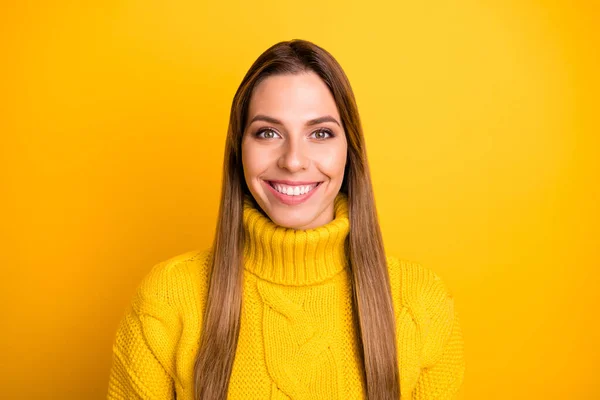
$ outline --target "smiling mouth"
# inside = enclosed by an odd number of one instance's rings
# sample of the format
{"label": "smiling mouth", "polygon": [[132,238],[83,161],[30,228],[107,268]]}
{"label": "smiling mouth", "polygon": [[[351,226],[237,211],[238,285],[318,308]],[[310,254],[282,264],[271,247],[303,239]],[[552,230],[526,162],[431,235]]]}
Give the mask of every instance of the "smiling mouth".
{"label": "smiling mouth", "polygon": [[285,195],[292,196],[300,196],[309,193],[321,184],[323,182],[316,182],[311,184],[297,185],[291,185],[279,183],[271,181],[265,181],[278,192]]}

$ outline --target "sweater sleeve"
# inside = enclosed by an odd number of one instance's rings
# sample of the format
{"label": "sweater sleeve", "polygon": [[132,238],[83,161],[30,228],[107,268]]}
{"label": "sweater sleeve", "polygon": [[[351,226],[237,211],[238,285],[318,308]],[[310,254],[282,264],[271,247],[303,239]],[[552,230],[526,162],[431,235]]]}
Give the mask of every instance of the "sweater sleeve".
{"label": "sweater sleeve", "polygon": [[427,277],[425,281],[429,283],[423,294],[423,315],[426,320],[422,321],[423,337],[423,343],[421,369],[413,394],[413,400],[449,400],[456,399],[462,387],[465,369],[464,346],[459,314],[455,309],[455,303],[452,293],[448,291],[440,277],[431,270],[425,269],[423,274]]}
{"label": "sweater sleeve", "polygon": [[118,327],[112,349],[112,364],[109,377],[108,392],[107,400],[136,399],[144,399],[171,400],[175,398],[174,391],[174,382],[164,355],[160,351],[163,346],[169,342],[167,330],[161,320],[161,308],[169,307],[151,294],[157,290],[156,277],[166,264],[159,264],[153,268],[150,274],[144,279],[121,321]]}

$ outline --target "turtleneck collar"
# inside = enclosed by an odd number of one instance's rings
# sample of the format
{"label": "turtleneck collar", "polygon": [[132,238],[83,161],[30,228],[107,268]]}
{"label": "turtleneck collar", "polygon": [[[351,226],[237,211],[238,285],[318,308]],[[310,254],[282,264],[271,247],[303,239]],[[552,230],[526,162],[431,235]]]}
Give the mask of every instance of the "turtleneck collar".
{"label": "turtleneck collar", "polygon": [[279,284],[296,286],[317,284],[337,274],[348,265],[345,249],[345,244],[350,228],[347,197],[344,193],[340,192],[334,200],[334,219],[328,223],[314,229],[298,230],[277,225],[260,210],[249,195],[245,195],[244,201],[243,220],[245,238],[244,243],[244,267],[262,279]]}

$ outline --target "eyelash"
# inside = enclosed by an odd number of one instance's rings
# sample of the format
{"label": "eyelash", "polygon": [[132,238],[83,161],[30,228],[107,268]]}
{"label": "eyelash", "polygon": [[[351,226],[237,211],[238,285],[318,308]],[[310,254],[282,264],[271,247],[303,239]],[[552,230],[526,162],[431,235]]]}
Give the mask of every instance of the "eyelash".
{"label": "eyelash", "polygon": [[[332,131],[326,128],[321,128],[312,132],[313,134],[317,132],[324,132],[330,135],[329,136],[329,137],[321,139],[316,139],[319,140],[323,140],[331,138],[335,136]],[[268,140],[269,139],[259,136],[263,133],[267,131],[271,131],[276,133],[278,134],[276,130],[271,128],[265,128],[260,130],[254,135],[260,139],[264,139]]]}

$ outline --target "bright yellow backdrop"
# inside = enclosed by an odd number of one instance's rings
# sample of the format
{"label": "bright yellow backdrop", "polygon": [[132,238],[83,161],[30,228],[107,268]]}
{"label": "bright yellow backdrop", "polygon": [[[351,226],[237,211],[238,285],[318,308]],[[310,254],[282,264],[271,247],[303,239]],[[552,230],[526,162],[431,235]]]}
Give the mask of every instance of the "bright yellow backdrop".
{"label": "bright yellow backdrop", "polygon": [[1,76],[0,133],[0,179],[2,198],[2,321],[0,346],[2,398],[102,399],[105,395],[113,340],[117,325],[139,282],[155,263],[189,250],[207,247],[212,239],[220,190],[221,164],[231,98],[248,67],[261,52],[278,41],[301,37],[329,49],[344,67],[354,87],[364,125],[379,211],[388,253],[419,261],[441,275],[455,296],[462,319],[467,355],[465,399],[600,399],[599,360],[600,253],[598,104],[600,59],[599,10],[593,1],[477,0],[380,2],[316,1],[289,2],[115,1],[4,2],[0,7]]}

